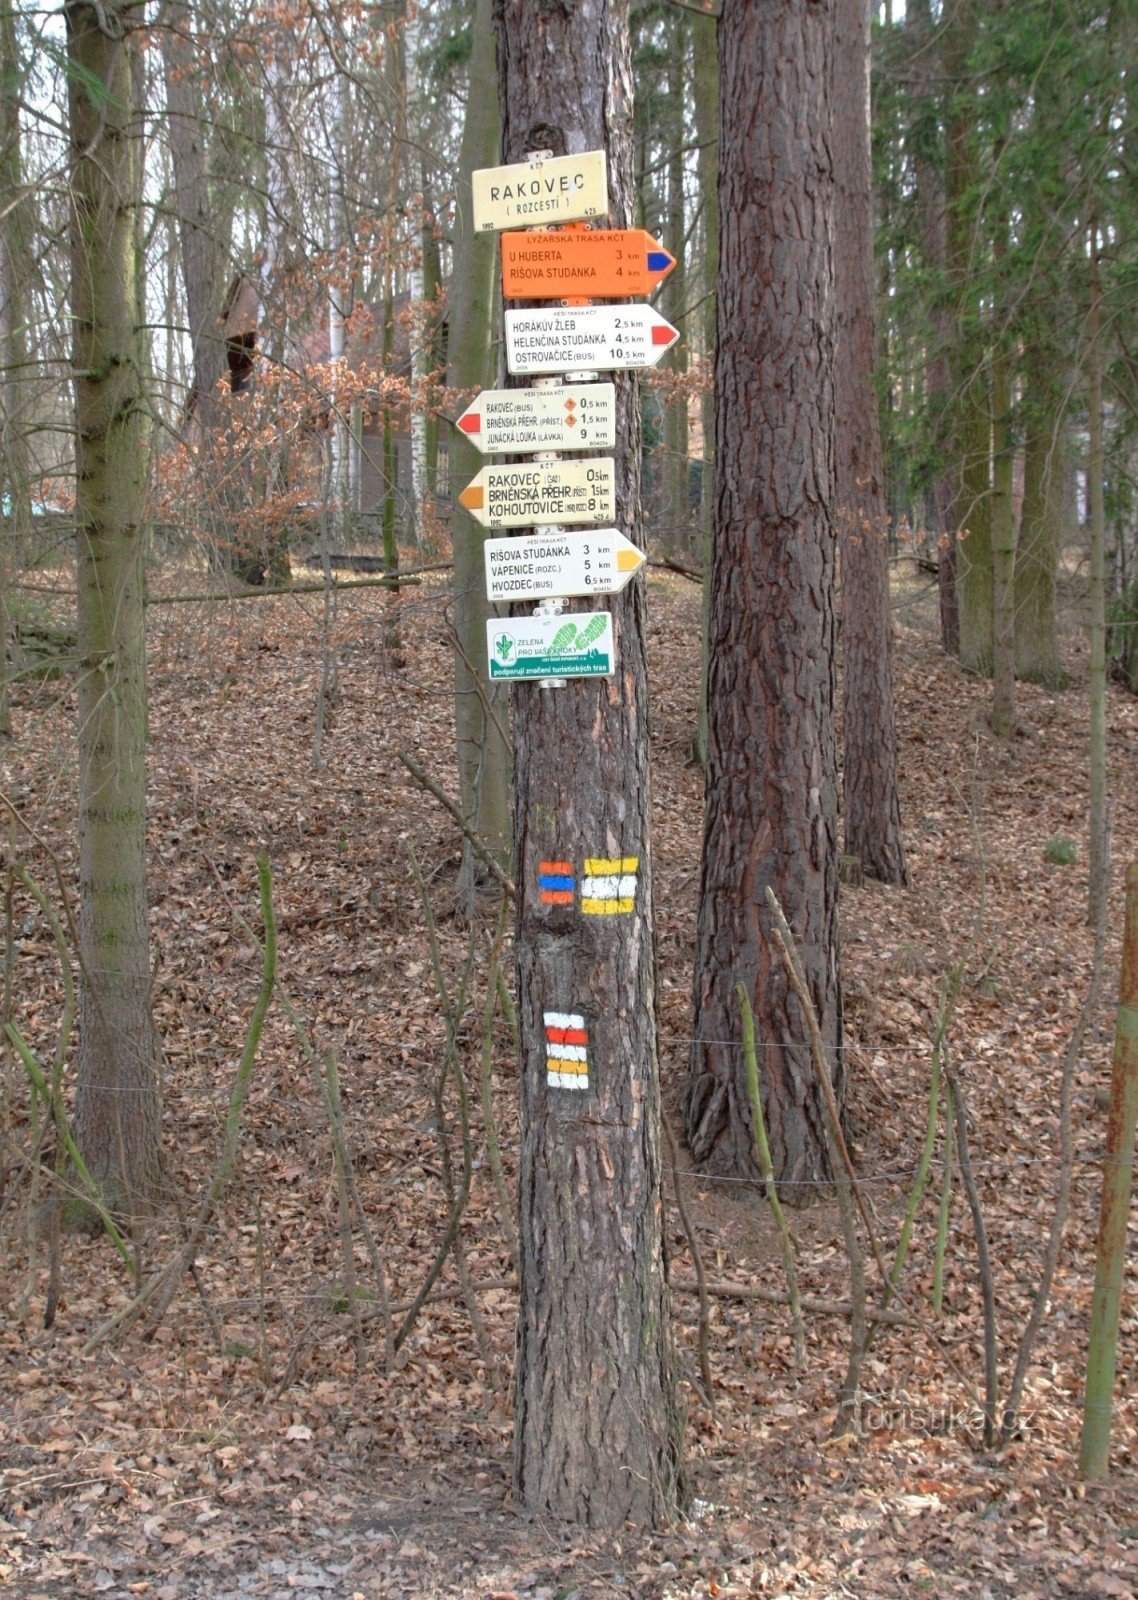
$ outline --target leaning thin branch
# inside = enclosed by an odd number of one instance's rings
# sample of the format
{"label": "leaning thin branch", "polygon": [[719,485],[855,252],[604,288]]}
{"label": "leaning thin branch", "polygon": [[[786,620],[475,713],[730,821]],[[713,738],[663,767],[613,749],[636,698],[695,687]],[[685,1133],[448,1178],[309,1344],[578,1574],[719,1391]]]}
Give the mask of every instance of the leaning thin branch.
{"label": "leaning thin branch", "polygon": [[661,1107],[661,1123],[669,1149],[677,1208],[692,1257],[696,1275],[696,1287],[699,1297],[698,1328],[698,1356],[701,1382],[705,1397],[713,1413],[716,1409],[711,1376],[709,1351],[710,1339],[710,1311],[706,1283],[706,1274],[702,1255],[685,1200],[678,1167],[678,1147],[667,1113]]}
{"label": "leaning thin branch", "polygon": [[768,1199],[779,1233],[788,1288],[788,1302],[792,1310],[796,1369],[801,1372],[805,1365],[805,1329],[801,1312],[793,1243],[774,1179],[773,1166],[762,1103],[755,1042],[753,1013],[745,984],[740,980],[736,985],[736,995],[740,1005],[747,1090],[751,1107],[755,1146],[766,1187]]}
{"label": "leaning thin branch", "polygon": [[405,752],[399,751],[400,761],[420,785],[435,797],[452,818],[479,858],[511,899],[516,899],[516,886],[496,862],[484,843],[469,825],[456,805],[416,761]]}
{"label": "leaning thin branch", "polygon": [[833,1430],[835,1436],[857,1430],[860,1418],[860,1377],[867,1339],[865,1254],[858,1234],[854,1205],[860,1210],[872,1236],[872,1231],[858,1192],[852,1163],[840,1126],[840,1116],[824,1053],[815,1009],[799,965],[791,931],[772,888],[768,884],[765,895],[774,920],[774,933],[786,962],[791,982],[805,1016],[811,1053],[824,1104],[823,1129],[833,1177],[849,1265],[852,1308],[849,1356]]}
{"label": "leaning thin branch", "polygon": [[945,1079],[950,1099],[950,1107],[954,1104],[958,1157],[962,1179],[972,1215],[983,1307],[985,1370],[985,1392],[983,1437],[984,1447],[990,1449],[995,1443],[998,1400],[998,1352],[994,1284],[981,1203],[971,1160],[967,1131],[967,1113],[960,1086],[945,1062]]}
{"label": "leaning thin branch", "polygon": [[[324,593],[325,584],[313,582],[263,586],[241,591],[220,591],[148,597],[147,606],[250,600],[271,597]],[[392,588],[416,579],[421,575],[448,570],[453,563],[442,562],[411,569],[404,573],[379,575],[345,582],[337,581],[335,585],[338,591],[380,587]]]}

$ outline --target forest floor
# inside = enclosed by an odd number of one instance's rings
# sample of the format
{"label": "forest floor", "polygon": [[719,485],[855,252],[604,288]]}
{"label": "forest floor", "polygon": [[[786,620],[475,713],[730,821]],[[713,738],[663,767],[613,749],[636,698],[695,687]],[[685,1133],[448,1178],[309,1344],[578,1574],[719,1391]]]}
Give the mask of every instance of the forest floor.
{"label": "forest floor", "polygon": [[[849,1333],[842,1317],[810,1316],[806,1368],[796,1374],[785,1308],[714,1294],[710,1329],[714,1410],[697,1390],[692,1261],[669,1190],[669,1220],[692,1498],[687,1518],[668,1533],[592,1533],[528,1515],[510,1497],[514,1290],[477,1107],[479,1043],[495,897],[479,905],[470,1011],[459,1038],[475,1116],[473,1189],[463,1231],[482,1326],[477,1338],[450,1264],[390,1371],[372,1261],[358,1225],[352,1251],[364,1315],[349,1315],[333,1144],[311,1061],[279,1002],[269,1014],[243,1119],[239,1163],[197,1264],[164,1317],[83,1347],[132,1297],[132,1283],[106,1237],[64,1236],[55,1324],[43,1328],[49,1248],[22,1161],[33,1148],[26,1083],[4,1062],[8,1192],[0,1244],[0,1588],[14,1599],[144,1595],[155,1600],[267,1600],[271,1597],[645,1597],[824,1596],[1135,1597],[1138,1587],[1138,1250],[1132,1249],[1121,1336],[1111,1478],[1085,1487],[1075,1471],[1117,977],[1122,867],[1138,841],[1138,702],[1111,687],[1109,716],[1116,870],[1103,987],[1075,1072],[1073,1205],[1049,1315],[1034,1353],[1020,1434],[999,1454],[978,1448],[982,1319],[971,1217],[953,1188],[942,1313],[933,1331],[889,1327],[874,1346],[865,1379],[875,1389],[860,1440],[829,1439]],[[318,1052],[336,1052],[351,1166],[394,1301],[405,1306],[423,1282],[447,1214],[432,1097],[445,1039],[410,849],[428,882],[448,984],[456,986],[472,933],[455,891],[459,841],[449,817],[411,782],[397,755],[407,749],[453,793],[448,605],[441,575],[391,601],[375,588],[341,593],[334,633],[340,678],[313,766],[314,717],[321,662],[321,596],[151,607],[150,885],[170,1202],[138,1239],[146,1274],[169,1258],[216,1167],[233,1075],[259,980],[255,851],[271,854],[279,928],[279,975]],[[1086,927],[1087,655],[1073,621],[1064,639],[1070,690],[1021,689],[1022,736],[1001,745],[984,721],[989,689],[940,656],[928,580],[904,566],[897,594],[897,697],[910,888],[842,887],[841,922],[853,1150],[889,1254],[925,1129],[931,1039],[949,972],[966,956],[967,976],[950,1028],[994,1266],[1003,1393],[1035,1285],[1058,1176],[1057,1088],[1063,1048],[1088,988],[1093,943]],[[688,1039],[703,777],[688,761],[696,710],[698,589],[654,569],[648,580],[661,1056],[665,1102],[678,1126]],[[49,846],[74,882],[74,681],[66,676],[17,694],[16,738],[4,753],[4,792],[40,838],[10,835],[32,875],[54,896]],[[712,1281],[779,1290],[783,1282],[766,1203],[753,1187],[684,1171],[679,1174]],[[13,898],[13,1015],[42,1060],[55,1050],[63,997],[51,926],[20,891]],[[837,1214],[825,1196],[791,1216],[803,1293],[841,1301],[849,1289]],[[492,1099],[509,1176],[517,1143],[515,1072],[507,1029],[497,1024]],[[941,1140],[915,1232],[906,1293],[929,1293],[942,1168]],[[206,585],[202,574],[156,571],[155,596]],[[1073,866],[1049,865],[1044,846],[1058,834],[1078,845]],[[398,613],[401,646],[384,645]]]}

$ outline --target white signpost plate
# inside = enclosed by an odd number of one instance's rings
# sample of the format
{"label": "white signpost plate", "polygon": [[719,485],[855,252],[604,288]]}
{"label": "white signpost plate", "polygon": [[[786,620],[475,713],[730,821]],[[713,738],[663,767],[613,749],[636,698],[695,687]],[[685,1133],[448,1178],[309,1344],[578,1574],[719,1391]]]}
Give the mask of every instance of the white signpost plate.
{"label": "white signpost plate", "polygon": [[484,390],[458,419],[456,425],[483,454],[550,450],[563,451],[612,448],[615,443],[615,386],[610,383],[568,384],[546,389]]}
{"label": "white signpost plate", "polygon": [[606,155],[604,149],[487,169],[478,169],[471,173],[474,227],[477,233],[588,219],[607,215],[609,209]]}
{"label": "white signpost plate", "polygon": [[598,457],[581,460],[484,466],[458,497],[460,503],[485,527],[494,529],[523,526],[604,524],[615,520],[615,469],[612,457]]}
{"label": "white signpost plate", "polygon": [[616,666],[611,613],[605,612],[586,612],[488,620],[487,625],[487,653],[491,682],[553,678],[612,677]]}
{"label": "white signpost plate", "polygon": [[537,374],[589,370],[615,370],[652,367],[679,338],[679,332],[648,304],[602,305],[573,308],[507,309],[505,313],[508,370],[514,374]]}
{"label": "white signpost plate", "polygon": [[645,560],[645,555],[617,529],[604,528],[586,533],[561,534],[489,540],[484,543],[487,597],[492,603],[616,593],[623,589]]}

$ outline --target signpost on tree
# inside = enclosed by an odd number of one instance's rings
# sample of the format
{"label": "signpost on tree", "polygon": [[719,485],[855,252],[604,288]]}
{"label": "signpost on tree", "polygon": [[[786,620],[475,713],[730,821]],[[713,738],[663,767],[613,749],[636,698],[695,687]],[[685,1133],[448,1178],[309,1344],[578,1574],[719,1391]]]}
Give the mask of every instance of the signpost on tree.
{"label": "signpost on tree", "polygon": [[[520,1298],[516,1373],[515,1490],[529,1507],[593,1526],[666,1523],[682,1501],[683,1474],[664,1253],[651,882],[650,800],[643,584],[633,580],[613,592],[607,610],[552,614],[560,599],[542,599],[545,615],[502,619],[487,642],[514,662],[538,653],[541,681],[514,686],[518,1006],[521,1037]],[[633,213],[631,67],[626,0],[551,9],[537,0],[494,0],[501,84],[503,156],[514,165],[481,174],[474,190],[489,197],[478,225],[501,229],[593,218],[611,228],[628,227]],[[511,371],[566,374],[569,387],[545,378],[524,399],[543,415],[575,384],[618,370],[615,380],[614,514],[598,539],[638,532],[640,433],[637,381],[624,373],[666,349],[649,307],[618,306],[506,312],[527,352]],[[581,656],[609,654],[609,676],[570,678],[564,655],[585,640]],[[562,175],[582,210],[504,215],[522,205],[560,204]],[[607,166],[607,186],[598,205],[585,174]],[[614,317],[628,321],[633,360],[617,345]],[[546,558],[562,565],[570,593],[575,555]],[[585,540],[549,531],[548,541]]]}

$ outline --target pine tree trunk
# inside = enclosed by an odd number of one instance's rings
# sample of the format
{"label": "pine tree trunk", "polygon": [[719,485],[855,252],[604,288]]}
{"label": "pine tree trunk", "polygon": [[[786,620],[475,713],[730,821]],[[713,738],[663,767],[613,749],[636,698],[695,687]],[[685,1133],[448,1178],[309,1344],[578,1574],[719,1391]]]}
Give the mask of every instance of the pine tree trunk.
{"label": "pine tree trunk", "polygon": [[834,721],[833,178],[830,153],[829,53],[833,0],[741,0],[726,7],[719,25],[721,152],[718,351],[716,359],[715,522],[710,630],[708,770],[695,976],[693,1047],[685,1111],[691,1154],[715,1170],[757,1176],[734,984],[742,979],[750,990],[762,1052],[764,1106],[777,1177],[791,1198],[806,1199],[826,1169],[821,1107],[803,1018],[771,939],[764,889],[774,888],[798,940],[836,1087],[843,1087],[837,915],[837,822]]}
{"label": "pine tree trunk", "polygon": [[676,256],[676,264],[664,287],[664,312],[685,334],[666,356],[667,369],[678,377],[679,385],[665,402],[665,546],[677,555],[690,555],[692,547],[689,506],[688,469],[688,403],[685,380],[689,364],[689,343],[686,318],[687,286],[685,239],[684,158],[685,129],[686,25],[682,13],[672,16],[668,66],[668,139],[671,145],[667,162],[667,226],[663,243]]}
{"label": "pine tree trunk", "polygon": [[[697,161],[703,214],[703,270],[701,283],[703,352],[705,364],[713,363],[717,337],[718,205],[719,157],[718,142],[719,118],[717,24],[711,17],[693,21],[693,85],[694,119],[700,143]],[[701,395],[703,446],[699,522],[700,560],[704,576],[701,585],[700,674],[698,722],[693,754],[700,766],[707,764],[707,680],[711,558],[714,502],[713,489],[714,389],[708,384]]]}
{"label": "pine tree trunk", "polygon": [[866,874],[891,884],[907,882],[900,814],[894,710],[888,552],[888,514],[885,499],[880,420],[874,378],[875,353],[873,227],[869,116],[870,0],[837,0],[834,50],[835,296],[837,308],[835,380],[836,485],[842,572],[843,716],[843,798],[846,853],[859,859]]}
{"label": "pine tree trunk", "polygon": [[[643,579],[610,600],[618,668],[612,681],[576,680],[559,690],[520,684],[515,691],[518,987],[522,1050],[520,1185],[520,1305],[516,1371],[515,1488],[527,1506],[590,1525],[663,1524],[675,1513],[681,1494],[680,1441],[664,1252],[654,974],[649,763]],[[632,101],[627,5],[619,2],[548,9],[538,0],[496,0],[504,160],[514,163],[540,147],[563,153],[608,148],[612,226],[629,226],[633,213]],[[633,878],[631,911],[622,899],[597,901],[623,909],[587,915],[574,904],[543,904],[538,887],[542,861],[564,861],[575,878],[599,858],[617,860],[614,870]],[[618,374],[617,499],[622,530],[638,535],[640,434],[637,381]],[[557,1087],[547,1070],[547,1029],[568,1017],[586,1038],[587,1089]]]}
{"label": "pine tree trunk", "polygon": [[80,1036],[74,1137],[93,1176],[113,1205],[131,1208],[152,1196],[160,1169],[159,1048],[151,1015],[145,874],[146,818],[145,516],[147,483],[146,397],[143,391],[139,273],[135,226],[142,199],[142,122],[134,108],[131,59],[133,7],[123,4],[70,4],[66,6],[71,145],[76,154],[71,171],[71,241],[77,460],[78,650],[84,668],[78,683]]}
{"label": "pine tree trunk", "polygon": [[[501,734],[509,719],[508,697],[501,686],[488,686],[485,622],[494,612],[486,598],[483,550],[486,532],[458,502],[457,495],[482,466],[482,457],[463,432],[452,426],[448,432],[448,470],[452,511],[454,625],[456,638],[454,682],[458,778],[462,809],[491,853],[505,868],[512,854],[511,789],[511,754]],[[499,125],[492,0],[476,0],[469,95],[460,156],[459,222],[454,255],[448,329],[448,389],[465,392],[494,384],[496,368],[492,339],[497,253],[497,236],[474,234],[469,182],[470,171],[495,164]],[[480,867],[468,847],[464,856],[463,881],[472,886]]]}

